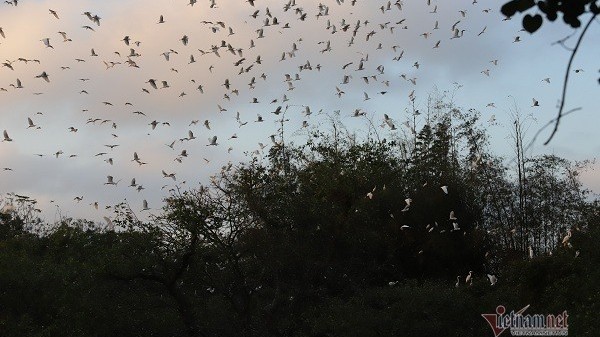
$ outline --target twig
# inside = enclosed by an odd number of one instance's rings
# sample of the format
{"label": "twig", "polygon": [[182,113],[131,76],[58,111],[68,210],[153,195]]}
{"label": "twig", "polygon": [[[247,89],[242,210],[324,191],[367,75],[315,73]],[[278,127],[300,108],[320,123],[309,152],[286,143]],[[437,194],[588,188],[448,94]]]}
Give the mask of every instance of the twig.
{"label": "twig", "polygon": [[551,45],[555,45],[557,44],[564,48],[565,49],[572,52],[574,48],[570,48],[565,45],[565,42],[572,37],[575,33],[575,31],[567,36],[552,43]]}
{"label": "twig", "polygon": [[549,137],[544,143],[545,146],[552,140],[558,129],[561,119],[563,115],[563,111],[565,102],[568,80],[572,63],[582,40],[587,30],[598,14],[593,14],[592,16],[584,28],[573,50],[566,69],[565,78],[563,84],[563,88],[561,102],[557,118],[555,119],[555,123],[553,131]]}
{"label": "twig", "polygon": [[[536,133],[533,138],[526,147],[527,148],[524,149],[529,150],[532,145],[534,144],[538,136],[543,130],[549,126],[558,119],[558,117],[551,120],[540,129]],[[566,116],[574,112],[578,111],[582,109],[583,108],[579,107],[570,110],[562,114],[562,116]]]}

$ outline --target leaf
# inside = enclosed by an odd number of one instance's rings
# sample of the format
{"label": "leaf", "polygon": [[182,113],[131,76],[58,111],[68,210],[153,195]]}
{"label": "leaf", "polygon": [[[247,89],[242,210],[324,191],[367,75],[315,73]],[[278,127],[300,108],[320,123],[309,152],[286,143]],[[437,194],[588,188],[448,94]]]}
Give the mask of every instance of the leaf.
{"label": "leaf", "polygon": [[514,0],[504,4],[501,8],[501,13],[508,17],[512,17],[517,11],[517,4],[518,0]]}
{"label": "leaf", "polygon": [[530,33],[533,33],[538,30],[541,26],[543,22],[543,19],[541,15],[537,14],[534,17],[528,14],[524,16],[523,21],[523,25],[524,29]]}
{"label": "leaf", "polygon": [[501,11],[505,16],[510,17],[514,15],[517,11],[519,12],[523,12],[535,6],[535,4],[534,0],[512,0],[505,4],[501,7]]}

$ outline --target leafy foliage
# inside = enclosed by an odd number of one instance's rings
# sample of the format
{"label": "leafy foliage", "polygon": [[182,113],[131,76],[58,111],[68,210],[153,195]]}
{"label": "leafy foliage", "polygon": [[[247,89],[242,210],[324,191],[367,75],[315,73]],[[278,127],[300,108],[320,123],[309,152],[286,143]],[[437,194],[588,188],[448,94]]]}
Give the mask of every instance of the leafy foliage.
{"label": "leafy foliage", "polygon": [[[264,160],[253,158],[242,164],[224,166],[208,186],[177,192],[165,200],[163,210],[148,222],[140,221],[125,203],[116,207],[115,230],[108,230],[88,221],[68,219],[40,236],[31,226],[49,227],[26,215],[27,209],[0,213],[0,328],[3,336],[273,336],[480,336],[491,332],[480,314],[490,312],[499,304],[516,309],[530,303],[537,313],[570,311],[573,335],[594,336],[595,315],[599,309],[598,232],[600,225],[600,208],[578,181],[579,166],[552,155],[526,159],[523,181],[515,182],[502,160],[487,152],[485,132],[477,128],[477,111],[463,111],[450,105],[440,105],[428,113],[426,125],[418,127],[406,138],[356,140],[354,135],[339,133],[340,126],[334,123],[334,133],[315,131],[303,145],[285,144],[274,146]],[[518,207],[518,188],[524,188],[524,207]],[[491,287],[486,274],[496,274],[499,282]],[[528,246],[535,250],[534,259],[528,258]],[[468,272],[472,272],[473,284],[465,283]],[[571,234],[566,242],[562,239],[568,230]]]}
{"label": "leafy foliage", "polygon": [[[554,21],[558,18],[558,14],[561,12],[564,22],[574,28],[577,28],[581,26],[580,16],[586,13],[600,14],[600,4],[595,0],[580,0],[574,1],[552,0],[535,1],[531,0],[512,0],[502,5],[501,12],[508,17],[512,17],[518,12],[526,12],[537,5],[537,8],[545,15],[547,20]],[[534,15],[526,14],[523,19],[523,28],[531,33],[535,32],[541,27],[543,20],[542,16],[539,14]]]}

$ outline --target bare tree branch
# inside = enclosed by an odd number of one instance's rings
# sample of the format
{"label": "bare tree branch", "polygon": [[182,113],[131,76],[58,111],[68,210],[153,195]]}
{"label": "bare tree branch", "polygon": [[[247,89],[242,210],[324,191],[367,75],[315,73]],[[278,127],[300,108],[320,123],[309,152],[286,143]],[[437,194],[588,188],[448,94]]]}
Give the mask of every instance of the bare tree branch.
{"label": "bare tree branch", "polygon": [[569,61],[567,67],[563,84],[563,88],[561,102],[557,118],[555,120],[554,128],[549,138],[545,141],[544,145],[547,145],[552,140],[558,129],[563,113],[569,76],[572,63],[585,34],[591,24],[594,20],[598,14],[593,14],[592,16],[584,28],[573,50]]}
{"label": "bare tree branch", "polygon": [[[536,132],[536,133],[525,149],[529,151],[531,147],[535,142],[539,134],[545,129],[553,123],[555,123],[558,118],[559,117],[555,117],[555,118],[551,120]],[[578,111],[582,109],[583,108],[579,107],[570,110],[562,114],[562,116],[566,116],[574,112]]]}

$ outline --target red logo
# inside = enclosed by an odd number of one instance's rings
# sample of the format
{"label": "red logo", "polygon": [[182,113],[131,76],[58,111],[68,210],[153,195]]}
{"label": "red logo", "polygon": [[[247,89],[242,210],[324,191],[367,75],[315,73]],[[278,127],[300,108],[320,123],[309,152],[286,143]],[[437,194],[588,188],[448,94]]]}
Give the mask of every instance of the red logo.
{"label": "red logo", "polygon": [[[502,323],[502,318],[506,311],[505,306],[499,305],[496,309],[496,314],[482,314],[482,316],[488,323],[492,329],[495,337],[497,337],[501,334],[507,329],[508,329],[510,325],[506,325]],[[516,313],[516,314],[520,315],[531,305],[527,305]]]}

